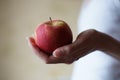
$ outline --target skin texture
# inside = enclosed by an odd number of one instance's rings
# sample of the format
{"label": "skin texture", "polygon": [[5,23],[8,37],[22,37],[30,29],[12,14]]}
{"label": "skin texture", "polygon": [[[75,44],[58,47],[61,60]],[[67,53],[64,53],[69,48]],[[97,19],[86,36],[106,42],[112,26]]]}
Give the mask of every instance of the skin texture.
{"label": "skin texture", "polygon": [[34,38],[30,37],[28,39],[29,44],[35,54],[36,53],[46,64],[50,64],[63,63],[70,64],[82,57],[96,50],[98,50],[102,51],[111,56],[112,56],[117,59],[120,60],[120,42],[116,40],[110,36],[106,34],[100,32],[93,29],[88,29],[90,30],[87,30],[79,34],[75,41],[71,44],[64,46],[60,47],[53,51],[52,55],[50,56],[43,52],[41,50],[36,44]]}

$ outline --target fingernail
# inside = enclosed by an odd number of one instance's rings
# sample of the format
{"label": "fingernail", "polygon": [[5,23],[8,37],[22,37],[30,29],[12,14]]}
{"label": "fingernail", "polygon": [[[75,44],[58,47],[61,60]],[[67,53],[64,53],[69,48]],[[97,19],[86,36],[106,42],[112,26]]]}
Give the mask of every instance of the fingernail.
{"label": "fingernail", "polygon": [[60,50],[56,50],[53,52],[53,56],[56,57],[60,57],[64,56],[64,52],[63,51],[59,49]]}
{"label": "fingernail", "polygon": [[59,52],[60,51],[56,50],[53,52],[53,56],[55,57],[59,57],[59,54],[58,56]]}
{"label": "fingernail", "polygon": [[53,56],[56,57],[57,57],[56,54],[56,49],[53,53]]}

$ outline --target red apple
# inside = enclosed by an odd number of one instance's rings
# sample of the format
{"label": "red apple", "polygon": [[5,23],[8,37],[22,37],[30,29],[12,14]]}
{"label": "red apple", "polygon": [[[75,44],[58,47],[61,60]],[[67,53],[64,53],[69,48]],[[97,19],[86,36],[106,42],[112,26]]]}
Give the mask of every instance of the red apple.
{"label": "red apple", "polygon": [[51,20],[46,22],[45,22],[41,24],[36,28],[35,33],[35,41],[38,47],[45,52],[51,55],[52,53],[55,49],[68,44],[72,43],[73,35],[72,37],[72,32],[70,28],[67,23],[62,20]]}

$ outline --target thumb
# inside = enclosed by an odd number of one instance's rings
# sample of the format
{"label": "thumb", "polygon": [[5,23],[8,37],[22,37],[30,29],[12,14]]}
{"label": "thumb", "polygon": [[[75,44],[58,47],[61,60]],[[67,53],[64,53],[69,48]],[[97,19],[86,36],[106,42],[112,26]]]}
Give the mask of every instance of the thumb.
{"label": "thumb", "polygon": [[76,41],[68,45],[58,48],[54,51],[53,52],[53,56],[56,57],[60,58],[66,56],[66,55],[70,55],[70,53],[74,52],[77,48],[78,50],[79,45],[78,47],[79,43],[78,45],[79,40],[76,40]]}
{"label": "thumb", "polygon": [[53,56],[59,58],[63,57],[68,54],[69,48],[68,50],[68,46],[64,46],[64,47],[57,48],[53,53]]}
{"label": "thumb", "polygon": [[53,56],[56,57],[60,58],[66,56],[67,55],[71,55],[69,54],[73,52],[78,49],[79,49],[80,41],[78,37],[73,43],[66,45],[62,47],[58,48],[57,49],[53,51]]}

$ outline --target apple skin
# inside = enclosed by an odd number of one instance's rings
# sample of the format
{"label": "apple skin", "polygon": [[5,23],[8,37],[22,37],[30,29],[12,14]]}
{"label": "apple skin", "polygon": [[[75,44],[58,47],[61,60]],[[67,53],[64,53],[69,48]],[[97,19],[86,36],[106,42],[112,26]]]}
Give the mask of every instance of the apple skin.
{"label": "apple skin", "polygon": [[41,24],[36,28],[35,33],[35,41],[38,47],[45,52],[51,55],[52,55],[52,53],[55,49],[68,44],[72,43],[73,37],[72,32],[70,28],[67,23],[62,20],[50,20],[52,21],[48,21]]}

